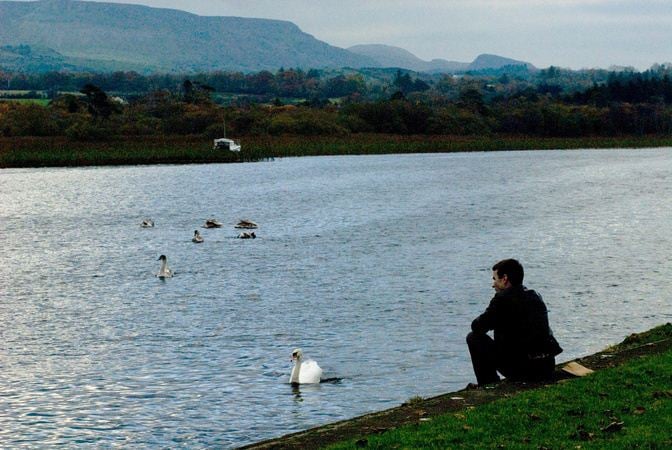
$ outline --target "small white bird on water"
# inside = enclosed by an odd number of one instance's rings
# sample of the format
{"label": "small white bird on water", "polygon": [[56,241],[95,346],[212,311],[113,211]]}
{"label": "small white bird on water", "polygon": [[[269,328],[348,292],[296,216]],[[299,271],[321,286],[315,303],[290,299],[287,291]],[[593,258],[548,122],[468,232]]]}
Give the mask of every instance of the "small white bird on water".
{"label": "small white bird on water", "polygon": [[154,227],[154,221],[151,219],[144,219],[141,224],[141,227],[146,228],[150,228]]}
{"label": "small white bird on water", "polygon": [[194,230],[194,235],[192,239],[192,242],[196,243],[200,243],[204,242],[204,239],[200,234],[198,230]]}
{"label": "small white bird on water", "polygon": [[303,360],[303,354],[301,349],[297,348],[293,350],[291,360],[295,362],[290,377],[290,383],[295,384],[313,384],[320,383],[321,380],[322,370],[316,361],[311,359]]}
{"label": "small white bird on water", "polygon": [[168,267],[167,262],[167,257],[164,255],[162,255],[157,259],[161,261],[161,266],[159,271],[156,276],[160,278],[169,278],[173,276],[173,271]]}

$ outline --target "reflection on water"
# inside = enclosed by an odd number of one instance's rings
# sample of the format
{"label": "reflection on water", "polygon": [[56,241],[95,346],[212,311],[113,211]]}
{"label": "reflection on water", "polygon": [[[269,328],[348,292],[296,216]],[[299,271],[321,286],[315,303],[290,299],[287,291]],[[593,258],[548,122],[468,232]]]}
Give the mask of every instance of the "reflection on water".
{"label": "reflection on water", "polygon": [[[2,333],[0,352],[0,447],[94,444],[98,446],[170,447],[232,447],[399,404],[414,396],[428,396],[463,387],[472,377],[464,339],[470,323],[491,298],[489,267],[500,258],[516,256],[525,264],[527,284],[541,292],[550,309],[550,319],[568,358],[601,349],[628,334],[670,320],[670,228],[672,213],[663,200],[670,197],[672,160],[668,149],[627,151],[565,151],[301,158],[254,164],[67,169],[0,170],[0,329]],[[319,361],[325,376],[341,378],[340,382],[292,387],[288,382],[291,366],[286,355],[298,346]],[[240,240],[234,226],[242,218],[260,223],[255,240]],[[161,281],[155,277],[158,255],[166,254],[176,277]],[[220,229],[199,228],[211,216],[225,223]],[[206,241],[196,245],[190,240],[198,228]],[[142,219],[153,218],[155,228],[141,228]]]}

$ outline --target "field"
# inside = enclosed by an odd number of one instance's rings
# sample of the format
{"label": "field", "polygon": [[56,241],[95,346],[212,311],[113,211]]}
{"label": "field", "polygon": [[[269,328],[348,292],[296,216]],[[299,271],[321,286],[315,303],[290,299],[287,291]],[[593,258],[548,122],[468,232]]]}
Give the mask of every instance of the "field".
{"label": "field", "polygon": [[0,102],[12,102],[28,104],[37,104],[43,106],[47,106],[51,100],[47,99],[35,99],[31,98],[29,99],[18,98],[20,99],[10,98],[4,98],[0,97]]}

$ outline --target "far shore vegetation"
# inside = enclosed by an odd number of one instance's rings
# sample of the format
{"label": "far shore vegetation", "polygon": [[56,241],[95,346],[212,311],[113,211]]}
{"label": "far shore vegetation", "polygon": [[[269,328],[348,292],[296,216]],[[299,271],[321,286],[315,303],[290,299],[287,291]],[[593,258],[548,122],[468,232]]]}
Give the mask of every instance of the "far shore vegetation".
{"label": "far shore vegetation", "polygon": [[[256,161],[267,158],[291,156],[581,148],[631,148],[672,146],[672,66],[658,65],[645,72],[574,71],[552,68],[533,72],[516,66],[488,72],[456,75],[377,69],[335,72],[293,69],[248,74],[220,72],[208,74],[143,76],[133,72],[102,74],[49,73],[28,75],[0,71],[0,135],[0,167],[19,167]],[[239,155],[212,150],[212,139],[226,135],[242,142],[243,150]]]}
{"label": "far shore vegetation", "polygon": [[402,136],[386,134],[355,134],[341,137],[319,136],[247,136],[242,138],[243,148],[240,154],[212,149],[212,140],[199,135],[189,135],[112,137],[96,141],[81,141],[60,137],[0,138],[0,168],[63,167],[117,165],[176,164],[192,164],[246,162],[266,160],[278,157],[423,153],[468,152],[515,150],[589,149],[672,147],[672,136],[557,138],[550,138],[519,136],[426,136],[420,135]]}

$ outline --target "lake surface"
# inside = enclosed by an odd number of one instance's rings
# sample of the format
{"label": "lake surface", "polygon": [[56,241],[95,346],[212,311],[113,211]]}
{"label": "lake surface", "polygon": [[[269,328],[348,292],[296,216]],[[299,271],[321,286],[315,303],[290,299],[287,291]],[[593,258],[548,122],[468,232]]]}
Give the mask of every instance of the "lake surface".
{"label": "lake surface", "polygon": [[[510,152],[299,158],[249,164],[0,170],[0,446],[10,448],[79,445],[179,448],[234,447],[401,404],[415,395],[426,397],[462,388],[473,376],[464,339],[472,319],[484,309],[492,295],[490,266],[499,259],[517,256],[526,267],[526,285],[543,294],[555,333],[565,350],[559,361],[598,351],[632,333],[672,320],[671,293],[672,149]],[[294,389],[288,384],[291,351],[297,346],[321,364],[325,377],[341,377],[341,381]],[[243,217],[260,223],[256,240],[238,240],[234,224]],[[177,276],[163,281],[155,277],[163,253]],[[226,224],[220,229],[200,228],[209,216]],[[192,244],[193,230],[199,229],[206,242]],[[150,216],[156,228],[144,229],[138,225]]]}

